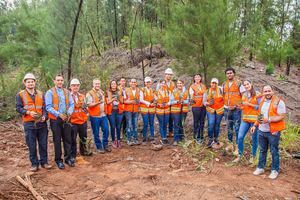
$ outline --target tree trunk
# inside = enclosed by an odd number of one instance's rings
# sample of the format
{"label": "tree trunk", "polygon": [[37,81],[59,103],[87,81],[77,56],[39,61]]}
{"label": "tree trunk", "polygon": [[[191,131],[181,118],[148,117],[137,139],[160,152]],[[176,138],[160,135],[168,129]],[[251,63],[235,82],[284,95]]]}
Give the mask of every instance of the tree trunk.
{"label": "tree trunk", "polygon": [[136,22],[138,11],[140,9],[136,8],[136,12],[135,13],[133,25],[131,29],[130,38],[129,44],[130,46],[130,52],[131,56],[132,66],[134,65],[134,59],[132,45],[132,41],[133,33],[135,28]]}
{"label": "tree trunk", "polygon": [[116,46],[118,46],[118,29],[117,20],[118,22],[117,17],[117,13],[116,0],[113,1],[114,16],[114,25],[115,37],[114,41],[115,39]]}
{"label": "tree trunk", "polygon": [[291,57],[289,57],[288,56],[287,61],[286,65],[287,63],[286,69],[286,73],[285,73],[288,77],[290,73],[291,63]]}
{"label": "tree trunk", "polygon": [[101,55],[100,50],[98,46],[92,31],[90,27],[86,18],[85,17],[85,22],[87,27],[93,43],[97,51],[97,53],[100,57]]}
{"label": "tree trunk", "polygon": [[72,61],[73,49],[75,38],[76,31],[77,27],[80,14],[83,2],[83,0],[80,0],[79,3],[74,23],[73,28],[70,44],[69,54],[68,63],[68,76],[67,78],[68,82],[70,81],[72,72]]}

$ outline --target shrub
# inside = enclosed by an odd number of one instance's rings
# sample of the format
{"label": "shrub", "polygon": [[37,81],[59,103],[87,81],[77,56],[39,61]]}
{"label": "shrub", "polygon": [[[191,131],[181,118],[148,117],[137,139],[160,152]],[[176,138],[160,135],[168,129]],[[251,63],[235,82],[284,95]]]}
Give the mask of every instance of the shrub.
{"label": "shrub", "polygon": [[269,63],[266,68],[266,74],[269,75],[273,74],[274,72],[274,65],[271,63]]}

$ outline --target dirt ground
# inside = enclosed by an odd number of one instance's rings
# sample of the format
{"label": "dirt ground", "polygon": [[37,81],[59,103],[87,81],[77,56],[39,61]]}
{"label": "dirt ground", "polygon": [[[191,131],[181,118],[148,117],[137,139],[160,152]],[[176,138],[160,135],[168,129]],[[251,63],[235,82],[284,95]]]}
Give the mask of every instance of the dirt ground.
{"label": "dirt ground", "polygon": [[[300,199],[300,162],[296,160],[282,160],[282,172],[277,180],[273,181],[268,179],[269,169],[266,174],[258,177],[252,175],[255,166],[249,166],[246,161],[238,165],[232,165],[233,156],[225,154],[223,149],[211,151],[205,148],[194,146],[194,144],[178,147],[168,146],[159,151],[153,151],[149,145],[130,147],[124,144],[122,150],[115,150],[107,154],[95,154],[91,157],[77,157],[76,167],[72,168],[66,166],[66,170],[60,170],[55,167],[49,171],[42,169],[32,175],[31,180],[34,188],[46,199],[145,199],[245,199]],[[22,186],[17,182],[15,177],[19,175],[23,176],[29,168],[28,152],[20,124],[15,122],[1,122],[0,130],[0,199],[34,199],[32,195]],[[50,163],[54,165],[52,140],[50,131],[49,136],[49,155]]]}

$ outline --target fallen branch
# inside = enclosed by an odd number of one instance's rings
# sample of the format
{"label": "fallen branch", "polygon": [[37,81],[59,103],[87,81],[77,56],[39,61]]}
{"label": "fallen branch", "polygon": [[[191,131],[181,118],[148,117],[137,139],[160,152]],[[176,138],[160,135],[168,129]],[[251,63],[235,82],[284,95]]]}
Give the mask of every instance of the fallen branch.
{"label": "fallen branch", "polygon": [[53,192],[49,193],[51,194],[55,197],[60,200],[65,200],[65,199],[57,195],[57,194]]}
{"label": "fallen branch", "polygon": [[25,174],[25,177],[26,181],[19,176],[16,176],[17,181],[24,186],[27,190],[31,192],[34,197],[38,200],[44,200],[44,199],[34,188],[30,180],[30,176],[29,178],[30,175]]}

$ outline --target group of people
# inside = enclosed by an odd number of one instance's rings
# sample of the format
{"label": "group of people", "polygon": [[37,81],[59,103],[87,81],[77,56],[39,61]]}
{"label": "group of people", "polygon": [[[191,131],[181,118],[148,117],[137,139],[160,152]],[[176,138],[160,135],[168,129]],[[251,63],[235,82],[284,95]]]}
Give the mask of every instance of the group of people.
{"label": "group of people", "polygon": [[[235,70],[228,67],[225,71],[227,79],[221,86],[217,78],[212,78],[208,89],[202,81],[201,74],[195,74],[191,85],[187,86],[184,80],[178,79],[176,83],[172,81],[173,75],[173,70],[169,68],[165,70],[164,78],[158,82],[155,90],[152,86],[153,80],[149,77],[144,78],[144,87],[138,87],[136,79],[132,78],[129,83],[129,87],[126,87],[126,79],[111,80],[107,91],[101,90],[101,83],[100,79],[93,79],[93,88],[84,95],[80,93],[80,82],[77,78],[71,80],[69,89],[64,88],[64,79],[62,75],[57,75],[54,79],[54,87],[48,90],[45,94],[35,88],[36,82],[35,76],[30,73],[26,74],[23,80],[25,88],[16,95],[16,110],[22,115],[31,164],[30,171],[37,171],[40,166],[49,170],[52,166],[48,164],[47,149],[47,141],[48,135],[47,120],[50,119],[50,125],[53,136],[56,166],[60,169],[65,169],[64,162],[71,167],[75,166],[77,151],[77,135],[79,135],[79,153],[84,156],[91,156],[92,154],[87,147],[87,121],[90,121],[97,153],[105,153],[111,151],[108,139],[111,134],[111,146],[116,149],[122,147],[121,136],[121,130],[125,128],[127,145],[140,145],[137,128],[139,114],[141,114],[143,123],[142,136],[142,143],[154,142],[155,115],[159,123],[160,142],[164,145],[170,144],[168,136],[172,135],[174,147],[184,139],[184,125],[187,114],[191,109],[193,117],[193,136],[197,144],[204,145],[204,126],[206,117],[208,124],[208,140],[206,144],[209,148],[219,143],[220,124],[224,115],[227,126],[228,144],[225,149],[232,152],[237,156],[234,162],[240,162],[244,152],[244,140],[247,133],[252,132],[252,161],[256,156],[257,149],[260,145],[259,161],[258,166],[253,175],[259,175],[264,173],[268,148],[270,147],[272,158],[272,169],[269,178],[276,179],[279,173],[279,152],[278,148],[281,131],[285,129],[284,119],[286,111],[285,104],[279,97],[275,95],[270,85],[265,85],[260,92],[256,91],[250,79],[241,81],[235,78]],[[62,142],[64,150],[64,159],[62,159]],[[39,149],[39,159],[37,153],[37,142]],[[100,129],[103,134],[100,138]]]}

